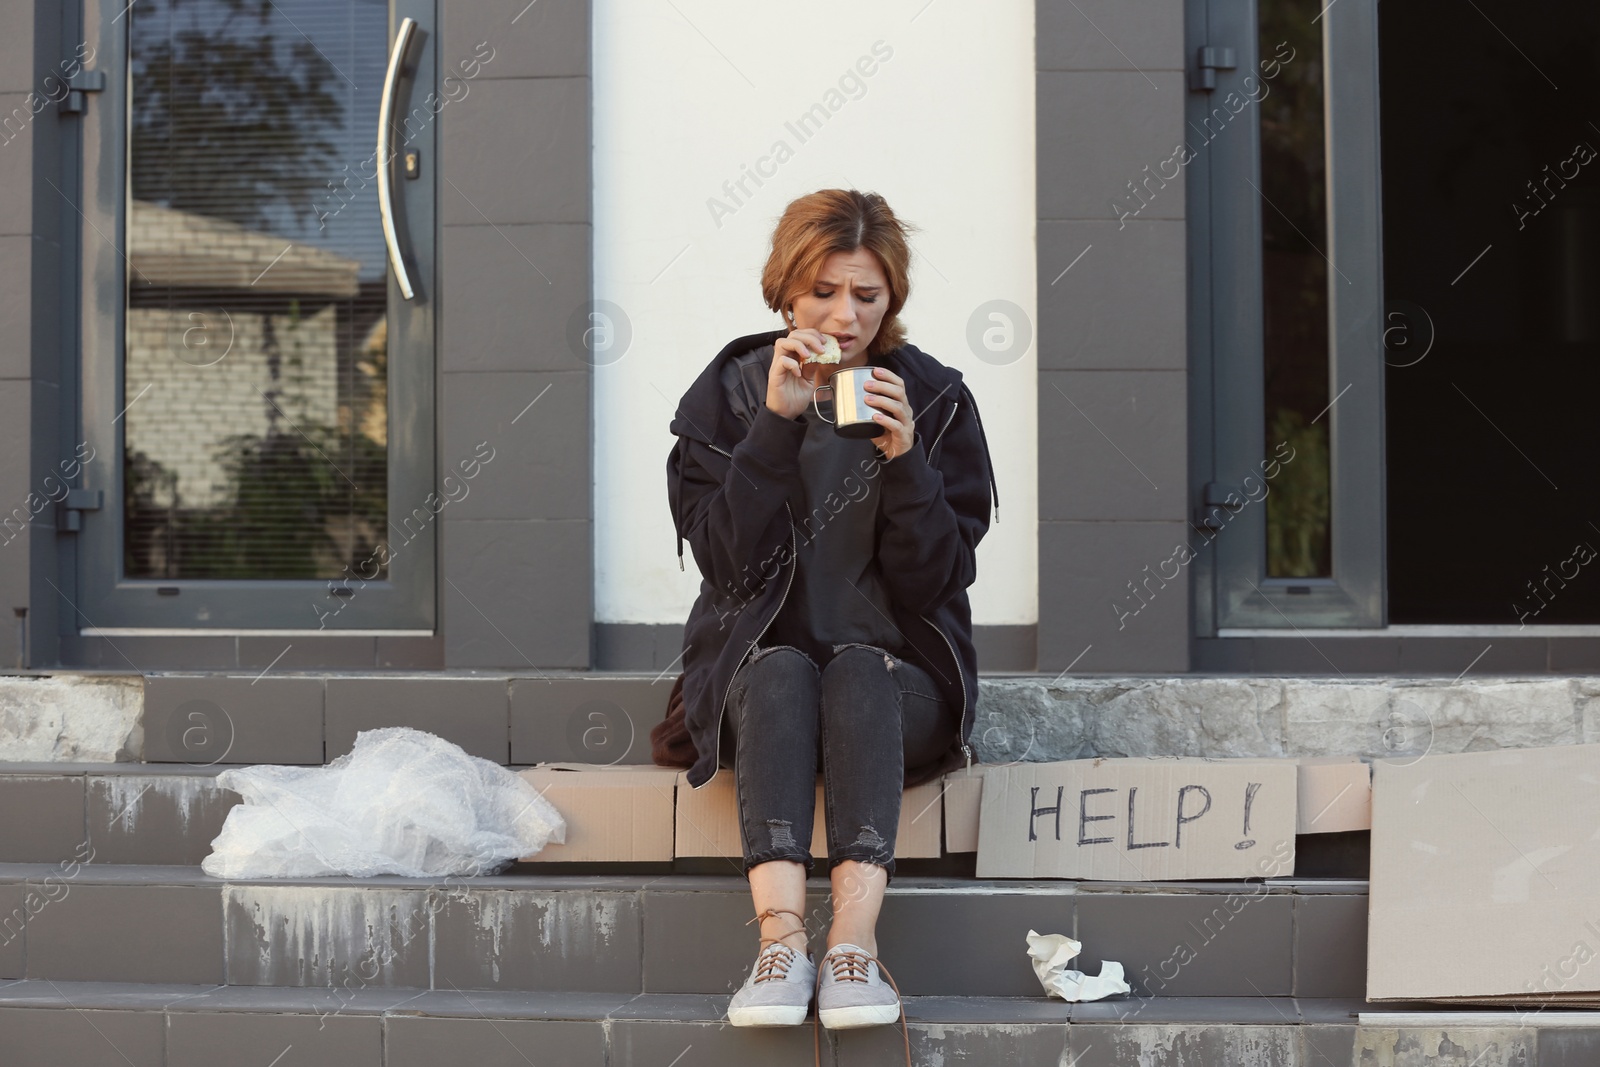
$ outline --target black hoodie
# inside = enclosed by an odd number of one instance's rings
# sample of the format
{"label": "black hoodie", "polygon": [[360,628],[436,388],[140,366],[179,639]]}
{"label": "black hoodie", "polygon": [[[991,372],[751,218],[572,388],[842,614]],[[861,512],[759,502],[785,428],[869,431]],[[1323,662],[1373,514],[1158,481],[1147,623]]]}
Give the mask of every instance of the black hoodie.
{"label": "black hoodie", "polygon": [[[782,607],[795,569],[794,522],[788,500],[794,480],[800,478],[799,449],[807,429],[804,420],[782,418],[763,405],[748,428],[730,407],[720,377],[726,361],[789,335],[782,330],[740,337],[726,345],[684,393],[669,428],[677,438],[667,462],[669,503],[674,517],[681,569],[684,539],[688,540],[704,579],[685,626],[683,662],[686,727],[699,756],[685,776],[694,789],[704,785],[717,772],[721,717],[733,675]],[[868,362],[886,367],[903,378],[915,423],[914,448],[879,466],[881,502],[877,526],[877,558],[905,646],[903,658],[929,672],[952,707],[961,709],[959,734],[937,762],[905,769],[904,787],[910,787],[972,762],[970,739],[977,695],[976,662],[967,589],[976,578],[976,547],[988,530],[991,501],[998,519],[998,492],[978,409],[960,373],[907,343]]]}

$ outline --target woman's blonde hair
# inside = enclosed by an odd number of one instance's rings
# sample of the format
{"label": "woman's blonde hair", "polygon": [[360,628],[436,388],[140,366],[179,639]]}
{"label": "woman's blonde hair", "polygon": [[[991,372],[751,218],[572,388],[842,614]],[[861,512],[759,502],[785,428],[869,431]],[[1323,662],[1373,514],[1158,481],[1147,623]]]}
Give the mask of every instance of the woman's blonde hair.
{"label": "woman's blonde hair", "polygon": [[897,318],[909,294],[910,248],[906,237],[915,227],[898,219],[880,194],[841,189],[824,189],[795,199],[787,206],[774,231],[771,252],[762,274],[762,293],[768,307],[782,316],[794,298],[813,287],[827,257],[836,252],[852,252],[862,247],[875,254],[885,274],[888,288],[886,312],[866,354],[873,358],[898,347],[906,341],[906,330]]}

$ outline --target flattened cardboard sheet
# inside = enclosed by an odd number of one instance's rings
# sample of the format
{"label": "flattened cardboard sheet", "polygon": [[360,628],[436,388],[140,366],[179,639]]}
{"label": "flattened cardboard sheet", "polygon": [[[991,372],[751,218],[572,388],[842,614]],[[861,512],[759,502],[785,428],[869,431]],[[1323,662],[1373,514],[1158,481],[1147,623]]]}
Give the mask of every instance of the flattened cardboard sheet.
{"label": "flattened cardboard sheet", "polygon": [[1507,1004],[1600,1004],[1600,744],[1428,755],[1415,759],[1374,761],[1373,783],[1367,990],[1368,1000],[1414,999]]}
{"label": "flattened cardboard sheet", "polygon": [[523,860],[539,862],[670,861],[673,857],[674,797],[678,773],[677,769],[634,765],[595,765],[576,763],[548,763],[517,772],[555,806],[567,823],[565,843],[551,843]]}
{"label": "flattened cardboard sheet", "polygon": [[1358,758],[1334,757],[1304,757],[1299,759],[1297,832],[1303,834],[1363,830],[1371,827],[1371,769],[1368,763]]}

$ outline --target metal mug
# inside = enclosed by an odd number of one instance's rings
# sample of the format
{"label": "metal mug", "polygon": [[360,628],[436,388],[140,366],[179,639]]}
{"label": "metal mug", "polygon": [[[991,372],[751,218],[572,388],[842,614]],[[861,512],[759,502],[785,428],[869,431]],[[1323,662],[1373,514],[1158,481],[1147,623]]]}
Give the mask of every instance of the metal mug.
{"label": "metal mug", "polygon": [[[873,365],[862,365],[835,370],[827,385],[818,387],[818,392],[824,389],[832,390],[835,419],[830,420],[837,435],[848,438],[872,438],[884,433],[884,427],[873,419],[874,412],[881,410],[865,402],[870,394],[865,388],[865,383],[873,378],[874,369]],[[817,407],[818,416],[823,417]]]}

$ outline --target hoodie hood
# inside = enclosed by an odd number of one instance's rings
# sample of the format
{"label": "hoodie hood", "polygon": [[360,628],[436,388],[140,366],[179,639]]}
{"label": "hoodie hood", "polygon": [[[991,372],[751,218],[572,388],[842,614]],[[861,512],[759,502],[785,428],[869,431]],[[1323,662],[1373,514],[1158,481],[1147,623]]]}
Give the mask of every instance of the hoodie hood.
{"label": "hoodie hood", "polygon": [[[960,372],[937,361],[908,342],[882,355],[869,358],[868,364],[885,366],[904,379],[917,426],[917,435],[931,454],[942,432],[964,404],[974,413],[983,445],[994,521],[998,523],[998,490],[981,417]],[[668,428],[675,436],[695,439],[729,456],[747,429],[727,405],[720,375],[728,360],[758,348],[769,346],[790,333],[783,329],[740,337],[726,345],[696,378],[679,402]],[[683,531],[676,529],[680,570],[686,570],[683,559]],[[924,432],[926,427],[933,427],[931,442]],[[931,411],[933,419],[925,421]]]}

